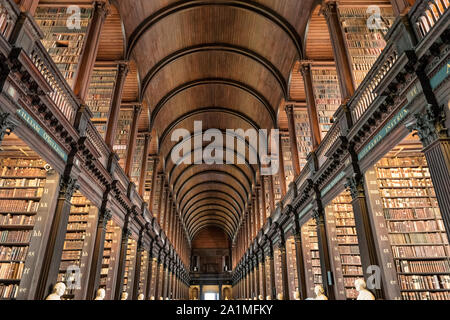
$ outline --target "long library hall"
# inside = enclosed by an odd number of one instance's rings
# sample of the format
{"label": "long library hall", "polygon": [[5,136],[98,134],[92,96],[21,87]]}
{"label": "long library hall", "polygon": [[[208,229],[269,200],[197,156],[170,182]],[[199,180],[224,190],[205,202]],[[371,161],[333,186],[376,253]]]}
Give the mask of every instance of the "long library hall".
{"label": "long library hall", "polygon": [[450,300],[450,19],[449,0],[153,0],[0,0],[0,300],[155,300]]}

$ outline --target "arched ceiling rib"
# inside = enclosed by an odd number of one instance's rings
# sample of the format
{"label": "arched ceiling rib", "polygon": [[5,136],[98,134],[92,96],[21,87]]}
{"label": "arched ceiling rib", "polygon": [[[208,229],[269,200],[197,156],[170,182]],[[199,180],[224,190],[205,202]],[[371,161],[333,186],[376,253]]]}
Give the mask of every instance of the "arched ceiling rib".
{"label": "arched ceiling rib", "polygon": [[[115,2],[123,19],[127,43],[126,56],[135,60],[140,80],[140,97],[150,108],[151,122],[139,127],[150,127],[157,136],[152,145],[156,146],[179,213],[184,221],[191,238],[204,228],[214,226],[223,229],[232,239],[235,233],[257,183],[260,161],[256,146],[247,136],[238,137],[244,144],[245,153],[225,147],[217,149],[242,161],[234,164],[188,164],[183,162],[190,154],[176,163],[172,162],[171,154],[192,143],[195,138],[194,121],[202,121],[202,135],[209,129],[216,129],[226,142],[225,133],[227,129],[255,130],[276,128],[280,101],[289,98],[288,85],[294,63],[303,56],[302,39],[314,0],[151,0],[120,0]],[[172,135],[177,128],[184,130],[183,136],[172,142]],[[199,152],[206,147],[216,146],[216,141],[202,141]],[[256,154],[256,163],[250,160]]]}

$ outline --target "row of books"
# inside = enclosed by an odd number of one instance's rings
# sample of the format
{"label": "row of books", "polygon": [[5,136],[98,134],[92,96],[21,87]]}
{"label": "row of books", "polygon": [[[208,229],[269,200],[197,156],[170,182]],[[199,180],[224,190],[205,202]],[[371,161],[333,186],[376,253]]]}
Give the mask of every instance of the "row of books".
{"label": "row of books", "polygon": [[0,246],[0,261],[4,262],[7,261],[24,261],[26,257],[28,250],[28,248],[23,246],[19,247],[9,246]]}
{"label": "row of books", "polygon": [[427,292],[429,291],[421,292],[415,292],[405,291],[401,293],[403,301],[404,300],[450,300],[450,292],[446,291],[440,292]]}
{"label": "row of books", "polygon": [[6,230],[4,231],[0,231],[0,244],[3,243],[26,243],[30,241],[31,237],[31,233],[32,232],[23,230],[15,231]]}
{"label": "row of books", "polygon": [[35,212],[38,210],[39,206],[39,202],[38,202],[31,200],[2,200],[0,203],[0,211],[21,212]]}
{"label": "row of books", "polygon": [[29,167],[8,167],[6,166],[2,168],[0,175],[4,177],[6,176],[10,177],[11,176],[15,177],[30,176],[40,176],[44,177],[45,175],[45,170],[41,168]]}
{"label": "row of books", "polygon": [[395,258],[415,257],[422,258],[432,257],[433,258],[447,258],[448,254],[445,249],[445,246],[441,245],[427,246],[422,246],[418,245],[416,246],[395,246],[391,249],[393,249],[393,253]]}
{"label": "row of books", "polygon": [[24,267],[24,263],[22,262],[11,262],[7,263],[0,263],[0,279],[13,280],[20,280],[21,277],[23,272]]}
{"label": "row of books", "polygon": [[44,167],[47,163],[43,160],[39,159],[32,159],[12,158],[1,158],[0,161],[0,166],[15,167]]}
{"label": "row of books", "polygon": [[45,179],[41,178],[25,179],[27,178],[18,179],[14,178],[8,179],[0,178],[0,187],[9,187],[7,188],[16,187],[41,187],[45,184]]}
{"label": "row of books", "polygon": [[432,187],[432,183],[430,178],[424,178],[422,179],[389,179],[389,181],[385,180],[379,180],[379,186],[382,188],[391,187],[389,188],[408,187]]}
{"label": "row of books", "polygon": [[382,200],[383,200],[383,204],[385,208],[399,208],[422,207],[436,207],[438,201],[434,198],[417,198],[413,197],[409,198],[387,198],[383,197]]}
{"label": "row of books", "polygon": [[396,260],[396,268],[397,272],[404,273],[450,273],[450,260],[422,261]]}
{"label": "row of books", "polygon": [[389,234],[389,238],[391,242],[391,244],[395,245],[408,244],[448,244],[448,240],[445,233],[415,233],[411,234],[407,233],[405,234]]}
{"label": "row of books", "polygon": [[441,290],[443,289],[450,290],[450,275],[431,275],[427,276],[417,275],[399,275],[400,284],[401,290],[421,290],[425,289],[436,290]]}
{"label": "row of books", "polygon": [[396,232],[404,232],[402,233],[411,232],[445,232],[445,228],[442,220],[421,220],[417,221],[389,221],[387,222],[389,232],[395,233]]}
{"label": "row of books", "polygon": [[389,189],[385,188],[385,189],[380,190],[383,196],[386,197],[426,197],[430,196],[431,197],[435,197],[435,193],[430,191],[434,189],[422,188],[412,188],[404,189],[406,188],[398,189],[400,188]]}
{"label": "row of books", "polygon": [[2,225],[6,226],[15,225],[28,225],[26,226],[34,225],[35,221],[35,217],[34,216],[24,215],[14,215],[9,214],[5,215],[0,215],[0,226]]}
{"label": "row of books", "polygon": [[17,296],[19,290],[19,286],[16,284],[4,284],[0,283],[0,299],[15,299]]}
{"label": "row of books", "polygon": [[377,176],[380,178],[387,178],[391,179],[400,178],[419,178],[430,177],[430,175],[428,169],[419,167],[419,168],[414,167],[410,168],[403,167],[399,168],[378,168],[377,172]]}
{"label": "row of books", "polygon": [[42,197],[43,192],[43,188],[36,188],[20,189],[15,188],[11,189],[0,189],[0,197],[3,198],[27,198]]}
{"label": "row of books", "polygon": [[400,167],[405,166],[409,167],[420,166],[427,166],[427,163],[425,157],[421,156],[417,156],[419,157],[387,157],[383,158],[379,161],[377,165],[380,167],[381,166],[389,167],[390,166]]}

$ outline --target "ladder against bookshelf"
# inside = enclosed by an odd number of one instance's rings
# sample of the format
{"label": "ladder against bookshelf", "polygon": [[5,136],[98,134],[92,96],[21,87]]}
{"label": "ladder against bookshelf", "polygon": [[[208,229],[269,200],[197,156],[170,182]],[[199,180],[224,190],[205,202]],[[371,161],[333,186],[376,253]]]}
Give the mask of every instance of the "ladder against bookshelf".
{"label": "ladder against bookshelf", "polygon": [[317,231],[317,227],[314,219],[310,219],[301,227],[302,246],[304,257],[304,261],[306,273],[306,283],[307,295],[309,299],[315,297],[314,289],[316,285],[323,285],[322,281],[322,277],[320,259],[318,242]]}
{"label": "ladder against bookshelf", "polygon": [[129,238],[128,241],[127,248],[125,265],[125,269],[123,283],[122,292],[126,292],[128,295],[128,299],[132,299],[134,279],[136,262],[137,244],[136,240]]}
{"label": "ladder against bookshelf", "polygon": [[92,8],[81,8],[79,26],[74,23],[73,12],[69,10],[67,6],[53,6],[39,5],[34,16],[35,20],[44,34],[44,38],[42,39],[42,43],[54,61],[69,85],[72,86],[78,66],[80,56],[82,52],[87,30],[91,19],[92,12]]}
{"label": "ladder against bookshelf", "polygon": [[314,93],[321,132],[323,139],[332,126],[332,119],[334,114],[341,104],[341,96],[336,68],[333,66],[321,67],[317,66],[313,66],[311,70]]}
{"label": "ladder against bookshelf", "polygon": [[423,153],[404,151],[391,156],[387,156],[379,161],[375,166],[377,185],[382,204],[384,221],[387,227],[388,238],[390,243],[402,299],[409,300],[450,300],[450,247],[432,183],[428,166]]}
{"label": "ladder against bookshelf", "polygon": [[339,16],[352,65],[355,87],[358,87],[385,47],[386,43],[384,36],[392,25],[395,19],[393,11],[391,7],[382,6],[378,6],[381,19],[377,20],[373,18],[375,11],[369,10],[368,6],[357,6],[347,7],[339,7]]}
{"label": "ladder against bookshelf", "polygon": [[115,281],[116,281],[119,252],[120,251],[121,233],[121,228],[112,220],[110,220],[107,225],[107,228],[105,236],[104,249],[102,261],[102,265],[100,283],[100,288],[104,288],[106,292],[105,299],[110,300],[114,299]]}
{"label": "ladder against bookshelf", "polygon": [[[46,162],[41,159],[28,147],[14,147],[10,150],[2,145],[0,155],[0,300],[19,298],[21,293],[26,298],[33,276],[23,270],[33,270],[36,266],[35,257],[42,248],[41,243],[44,236],[44,229],[49,217],[50,204],[54,199],[58,182],[58,174],[46,169]],[[27,153],[31,156],[23,156]]]}
{"label": "ladder against bookshelf", "polygon": [[63,299],[72,299],[79,300],[84,299],[86,291],[88,277],[91,260],[96,229],[97,213],[97,208],[78,191],[73,196],[71,200],[72,204],[69,219],[60,265],[58,280],[66,283],[67,290]]}
{"label": "ladder against bookshelf", "polygon": [[298,285],[298,279],[297,264],[296,253],[295,240],[293,235],[286,240],[286,247],[287,269],[288,273],[289,295],[289,300],[295,300],[295,292],[299,290]]}
{"label": "ladder against bookshelf", "polygon": [[[93,115],[92,120],[100,135],[104,138],[106,134],[106,128],[113,96],[117,73],[117,66],[108,67],[104,66],[100,67],[96,66],[93,70],[87,98],[86,99],[86,103],[89,107]],[[120,123],[118,131],[120,132]]]}
{"label": "ladder against bookshelf", "polygon": [[326,208],[326,223],[328,235],[328,241],[332,258],[332,266],[335,274],[336,290],[336,299],[356,299],[358,295],[354,285],[355,280],[364,277],[361,262],[357,234],[353,211],[351,194],[347,191],[344,191],[331,202]]}
{"label": "ladder against bookshelf", "polygon": [[297,141],[297,145],[299,156],[300,168],[303,169],[307,162],[307,155],[311,152],[312,148],[312,143],[310,127],[309,121],[308,114],[307,110],[295,110],[294,113],[295,126]]}
{"label": "ladder against bookshelf", "polygon": [[113,147],[113,151],[119,156],[119,163],[124,170],[125,167],[126,159],[127,155],[127,151],[131,129],[132,122],[133,116],[133,110],[120,110],[119,114],[117,134],[116,135],[116,139]]}

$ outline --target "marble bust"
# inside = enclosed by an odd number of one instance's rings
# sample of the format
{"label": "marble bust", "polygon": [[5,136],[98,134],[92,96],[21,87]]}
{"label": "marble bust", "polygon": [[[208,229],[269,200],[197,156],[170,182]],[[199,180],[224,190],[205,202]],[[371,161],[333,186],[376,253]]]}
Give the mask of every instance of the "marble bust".
{"label": "marble bust", "polygon": [[314,290],[316,296],[315,300],[328,300],[327,296],[324,294],[324,290],[322,286],[321,285],[317,285]]}
{"label": "marble bust", "polygon": [[355,287],[359,294],[358,295],[357,300],[375,300],[375,298],[373,294],[366,288],[366,284],[365,280],[360,278],[355,280]]}
{"label": "marble bust", "polygon": [[63,296],[66,289],[66,285],[62,282],[59,282],[55,284],[53,288],[53,292],[45,299],[47,300],[61,300],[62,295]]}

